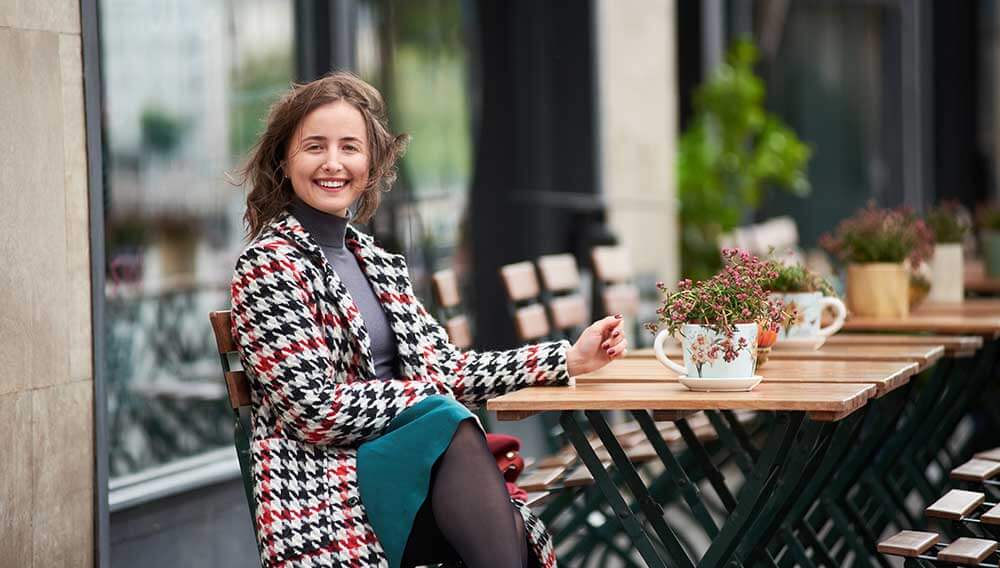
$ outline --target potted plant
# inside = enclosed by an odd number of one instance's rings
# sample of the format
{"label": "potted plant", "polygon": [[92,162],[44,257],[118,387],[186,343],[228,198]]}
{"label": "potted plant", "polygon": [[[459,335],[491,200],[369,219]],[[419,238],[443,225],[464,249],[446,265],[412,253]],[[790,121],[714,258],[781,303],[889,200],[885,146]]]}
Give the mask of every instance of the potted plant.
{"label": "potted plant", "polygon": [[[660,330],[654,342],[654,349],[660,362],[681,375],[682,384],[697,390],[749,390],[761,380],[756,376],[758,336],[759,328],[776,329],[784,315],[781,303],[770,298],[760,283],[776,276],[768,264],[744,252],[726,248],[722,253],[726,263],[720,272],[709,279],[696,283],[686,279],[679,282],[676,290],[670,292],[662,282],[657,285],[663,294],[663,305],[657,310],[658,321],[647,326],[654,332]],[[677,335],[681,343],[684,361],[683,366],[671,361],[663,351],[663,341]]]}
{"label": "potted plant", "polygon": [[976,214],[976,219],[979,230],[981,249],[987,275],[995,278],[1000,277],[1000,207],[993,205],[985,205],[978,208]]}
{"label": "potted plant", "polygon": [[881,209],[870,203],[865,209],[860,210],[852,217],[841,222],[833,235],[826,234],[821,237],[821,246],[847,263],[847,303],[852,312],[860,316],[881,317],[903,317],[909,314],[909,273],[904,263],[908,261],[914,269],[929,256],[933,246],[933,237],[923,220],[915,217],[910,211],[903,209]]}
{"label": "potted plant", "polygon": [[751,41],[739,40],[732,45],[725,59],[695,92],[693,97],[694,115],[679,141],[676,166],[679,206],[682,273],[698,280],[708,278],[719,270],[722,264],[718,246],[719,235],[733,231],[744,219],[747,212],[757,209],[769,189],[780,189],[803,197],[810,192],[807,169],[812,150],[776,115],[766,109],[766,83],[754,72],[759,53]]}
{"label": "potted plant", "polygon": [[966,214],[956,201],[945,201],[929,212],[926,218],[927,224],[934,236],[935,243],[930,262],[930,284],[929,299],[933,301],[946,302],[962,302],[964,294],[963,242],[970,228]]}
{"label": "potted plant", "polygon": [[[790,344],[800,342],[815,348],[823,344],[818,338],[825,338],[839,331],[843,325],[846,317],[846,307],[826,280],[800,263],[785,263],[779,260],[770,260],[771,268],[776,277],[766,281],[761,286],[775,298],[781,301],[788,316],[788,322],[780,327],[779,336],[781,342]],[[822,314],[828,308],[833,309],[835,314],[834,322],[825,326],[821,326]]]}

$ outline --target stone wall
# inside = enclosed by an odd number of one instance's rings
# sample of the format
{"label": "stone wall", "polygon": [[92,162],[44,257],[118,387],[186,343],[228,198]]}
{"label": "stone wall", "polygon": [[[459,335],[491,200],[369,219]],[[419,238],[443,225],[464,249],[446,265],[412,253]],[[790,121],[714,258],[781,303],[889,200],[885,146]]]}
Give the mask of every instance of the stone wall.
{"label": "stone wall", "polygon": [[88,207],[80,12],[79,0],[0,0],[0,205],[0,429],[0,565],[21,567],[92,566],[94,469]]}

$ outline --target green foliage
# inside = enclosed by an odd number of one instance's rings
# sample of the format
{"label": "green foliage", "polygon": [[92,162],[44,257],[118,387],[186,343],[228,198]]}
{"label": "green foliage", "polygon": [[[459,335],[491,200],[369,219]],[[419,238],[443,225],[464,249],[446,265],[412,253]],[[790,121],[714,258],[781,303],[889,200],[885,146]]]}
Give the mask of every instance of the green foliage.
{"label": "green foliage", "polygon": [[825,296],[836,296],[832,287],[824,278],[806,268],[803,264],[798,263],[792,264],[786,264],[772,259],[771,263],[776,276],[762,284],[764,289],[774,292],[787,293],[810,292],[820,292]]}
{"label": "green foliage", "polygon": [[716,272],[721,264],[717,246],[718,236],[738,226],[747,210],[758,207],[768,187],[775,186],[803,197],[811,191],[805,170],[812,151],[777,117],[764,110],[765,88],[763,81],[754,74],[753,66],[757,59],[757,50],[749,41],[738,41],[729,51],[726,63],[720,66],[708,82],[697,89],[694,100],[695,118],[680,140],[677,164],[682,232],[682,273],[692,278],[703,279]]}
{"label": "green foliage", "polygon": [[976,221],[979,228],[983,230],[994,231],[1000,231],[1000,206],[994,205],[981,205],[976,211]]}
{"label": "green foliage", "polygon": [[939,206],[933,209],[928,213],[926,221],[932,232],[937,243],[961,243],[964,239],[970,228],[967,216],[956,202],[942,202]]}
{"label": "green foliage", "polygon": [[171,155],[178,146],[185,129],[182,119],[159,107],[151,106],[143,109],[140,116],[140,127],[142,146],[152,152],[165,156]]}

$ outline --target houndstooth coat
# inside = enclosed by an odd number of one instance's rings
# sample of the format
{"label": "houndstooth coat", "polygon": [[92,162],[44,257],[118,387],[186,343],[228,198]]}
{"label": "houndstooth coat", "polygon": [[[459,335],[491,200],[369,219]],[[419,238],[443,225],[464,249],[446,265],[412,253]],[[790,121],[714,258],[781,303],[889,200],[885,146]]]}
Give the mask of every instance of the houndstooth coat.
{"label": "houndstooth coat", "polygon": [[[255,486],[255,517],[264,567],[300,566],[333,567],[385,566],[389,565],[360,501],[356,472],[357,445],[378,436],[398,413],[429,396],[442,393],[472,407],[492,397],[530,385],[567,384],[566,341],[493,352],[462,352],[449,343],[442,327],[431,317],[414,294],[403,258],[378,248],[371,237],[348,227],[347,246],[356,256],[388,318],[397,341],[401,376],[391,381],[375,378],[370,340],[355,304],[317,245],[294,217],[285,213],[241,254],[232,284],[233,333],[251,384],[253,409],[251,448]],[[522,502],[513,501],[523,517],[533,551],[544,568],[556,566],[553,546],[543,525]]]}

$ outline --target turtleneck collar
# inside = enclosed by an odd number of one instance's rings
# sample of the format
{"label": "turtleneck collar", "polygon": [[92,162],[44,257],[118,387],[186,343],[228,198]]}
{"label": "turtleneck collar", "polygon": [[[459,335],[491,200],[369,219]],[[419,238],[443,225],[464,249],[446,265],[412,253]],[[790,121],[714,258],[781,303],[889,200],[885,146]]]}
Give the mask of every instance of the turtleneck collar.
{"label": "turtleneck collar", "polygon": [[296,196],[292,200],[289,209],[292,214],[301,224],[315,241],[319,245],[324,247],[345,248],[345,237],[349,219],[315,209]]}

